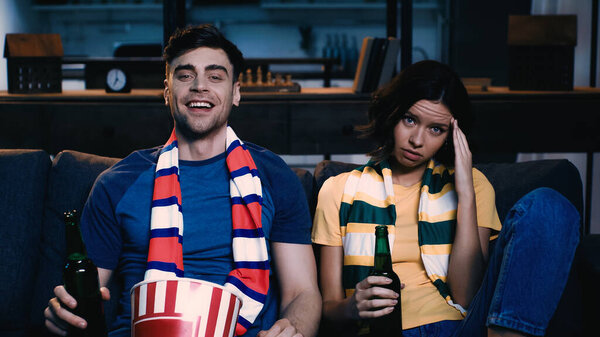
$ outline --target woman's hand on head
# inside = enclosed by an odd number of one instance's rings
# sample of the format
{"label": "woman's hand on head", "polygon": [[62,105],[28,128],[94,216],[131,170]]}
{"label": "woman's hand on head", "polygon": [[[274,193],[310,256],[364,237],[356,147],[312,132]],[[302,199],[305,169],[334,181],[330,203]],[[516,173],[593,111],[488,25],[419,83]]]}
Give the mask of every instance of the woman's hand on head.
{"label": "woman's hand on head", "polygon": [[[355,291],[351,298],[349,303],[350,315],[353,319],[365,319],[379,317],[386,315],[392,312],[397,303],[399,294],[389,289],[377,286],[380,285],[384,286],[391,283],[391,279],[381,276],[369,276],[356,284]],[[401,284],[401,288],[404,288],[404,284]]]}
{"label": "woman's hand on head", "polygon": [[465,135],[459,127],[456,119],[452,118],[451,122],[452,126],[452,134],[454,146],[455,158],[455,172],[454,176],[455,182],[455,187],[458,197],[470,195],[471,197],[474,196],[472,169],[472,155]]}

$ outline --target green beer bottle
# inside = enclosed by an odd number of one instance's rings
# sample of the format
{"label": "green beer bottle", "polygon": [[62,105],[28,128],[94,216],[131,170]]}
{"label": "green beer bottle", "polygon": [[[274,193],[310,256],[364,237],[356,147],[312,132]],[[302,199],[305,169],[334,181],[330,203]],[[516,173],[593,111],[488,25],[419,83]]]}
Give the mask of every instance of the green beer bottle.
{"label": "green beer bottle", "polygon": [[63,279],[65,288],[70,295],[74,297],[77,302],[76,308],[71,310],[74,314],[83,318],[87,321],[87,326],[85,330],[70,326],[68,332],[68,336],[87,337],[103,337],[107,336],[107,330],[104,315],[102,298],[100,294],[97,268],[87,256],[86,250],[81,236],[77,212],[75,210],[64,213],[67,255],[67,260],[63,272]]}
{"label": "green beer bottle", "polygon": [[[370,275],[379,276],[383,276],[391,279],[392,283],[384,286],[378,285],[378,286],[390,289],[401,295],[401,283],[399,278],[393,270],[390,250],[388,238],[387,226],[376,226],[375,233],[376,237],[375,242],[374,268]],[[374,337],[389,336],[402,336],[402,325],[401,296],[397,298],[398,302],[394,309],[390,314],[369,320],[369,326],[370,336]]]}

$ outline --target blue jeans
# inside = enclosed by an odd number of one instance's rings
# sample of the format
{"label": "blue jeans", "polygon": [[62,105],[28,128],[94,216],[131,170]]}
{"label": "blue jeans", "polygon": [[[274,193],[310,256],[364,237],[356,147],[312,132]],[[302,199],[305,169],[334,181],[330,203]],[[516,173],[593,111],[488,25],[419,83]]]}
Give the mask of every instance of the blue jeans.
{"label": "blue jeans", "polygon": [[467,316],[461,321],[444,321],[404,330],[404,336],[454,337],[487,336],[487,326],[497,326],[519,331],[526,334],[542,336],[557,306],[567,281],[571,265],[579,239],[579,214],[573,205],[561,194],[549,188],[539,188],[529,193],[518,201],[509,212],[503,224],[502,229],[489,258],[488,267],[481,286],[469,307]]}

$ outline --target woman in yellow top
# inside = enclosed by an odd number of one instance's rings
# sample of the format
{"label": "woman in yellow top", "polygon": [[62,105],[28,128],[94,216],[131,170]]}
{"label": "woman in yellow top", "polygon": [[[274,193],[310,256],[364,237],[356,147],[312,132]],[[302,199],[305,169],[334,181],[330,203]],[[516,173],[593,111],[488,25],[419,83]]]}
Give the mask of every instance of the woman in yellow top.
{"label": "woman in yellow top", "polygon": [[[458,76],[447,66],[435,61],[423,61],[410,66],[374,95],[369,111],[369,123],[361,130],[378,144],[367,164],[352,171],[328,179],[320,190],[312,236],[313,242],[320,245],[320,275],[324,320],[338,324],[344,334],[359,332],[355,324],[346,324],[389,314],[397,302],[398,294],[381,286],[391,281],[384,277],[368,276],[373,263],[375,225],[387,225],[390,237],[393,267],[403,284],[401,299],[404,336],[498,336],[543,335],[563,291],[578,239],[579,215],[573,206],[558,192],[545,188],[532,191],[513,206],[502,227],[497,214],[493,187],[482,173],[473,167],[466,135],[471,125],[470,105],[467,93]],[[495,248],[491,250],[490,241],[497,238]]]}

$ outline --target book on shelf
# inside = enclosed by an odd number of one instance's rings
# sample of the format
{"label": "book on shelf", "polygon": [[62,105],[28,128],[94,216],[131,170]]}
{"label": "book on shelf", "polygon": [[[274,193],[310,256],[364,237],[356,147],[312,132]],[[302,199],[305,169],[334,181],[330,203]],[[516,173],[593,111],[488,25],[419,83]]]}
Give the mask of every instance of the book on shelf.
{"label": "book on shelf", "polygon": [[385,84],[391,80],[395,73],[399,53],[400,49],[400,40],[395,38],[388,38],[388,44],[385,56],[385,59],[382,65],[379,81],[377,87],[380,87]]}
{"label": "book on shelf", "polygon": [[353,84],[353,92],[362,92],[367,72],[367,68],[368,60],[370,56],[374,38],[372,37],[365,37],[362,42],[362,44],[356,71]]}
{"label": "book on shelf", "polygon": [[364,37],[354,79],[353,88],[353,92],[372,92],[390,80],[393,76],[398,56],[400,45],[399,40],[395,38],[382,38]]}

